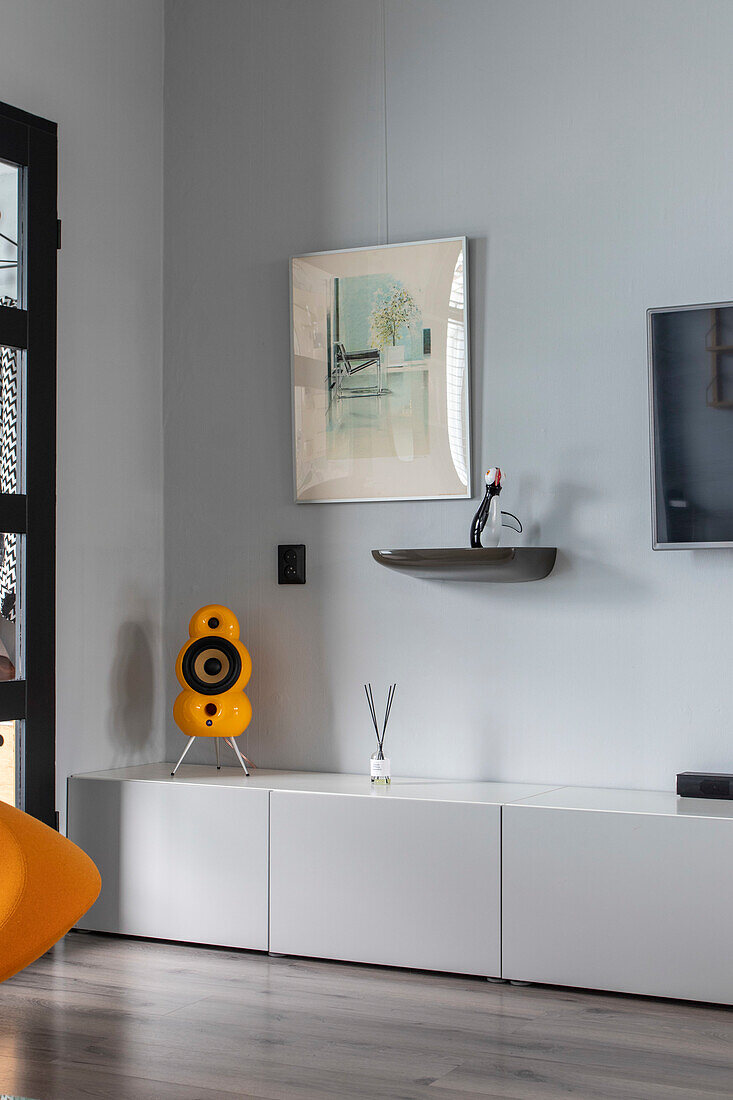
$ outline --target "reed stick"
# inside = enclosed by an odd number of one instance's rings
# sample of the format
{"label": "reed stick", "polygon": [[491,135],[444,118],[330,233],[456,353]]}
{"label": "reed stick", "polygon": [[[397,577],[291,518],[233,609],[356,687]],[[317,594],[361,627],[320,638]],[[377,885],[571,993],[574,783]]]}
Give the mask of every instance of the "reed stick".
{"label": "reed stick", "polygon": [[374,705],[373,696],[371,693],[371,684],[367,685],[365,683],[364,688],[368,705],[378,741],[379,738],[378,724]]}
{"label": "reed stick", "polygon": [[388,722],[395,690],[396,690],[396,684],[394,684],[389,687],[388,693],[383,726],[382,735],[379,744],[380,753],[382,751]]}

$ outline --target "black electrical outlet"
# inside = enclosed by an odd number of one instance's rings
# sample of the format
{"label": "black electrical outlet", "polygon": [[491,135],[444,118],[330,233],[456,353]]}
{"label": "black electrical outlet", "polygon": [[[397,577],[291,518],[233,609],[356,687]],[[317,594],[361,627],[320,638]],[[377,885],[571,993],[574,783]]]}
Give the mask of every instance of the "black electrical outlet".
{"label": "black electrical outlet", "polygon": [[306,548],[304,544],[278,545],[278,584],[306,584],[306,564],[305,560]]}

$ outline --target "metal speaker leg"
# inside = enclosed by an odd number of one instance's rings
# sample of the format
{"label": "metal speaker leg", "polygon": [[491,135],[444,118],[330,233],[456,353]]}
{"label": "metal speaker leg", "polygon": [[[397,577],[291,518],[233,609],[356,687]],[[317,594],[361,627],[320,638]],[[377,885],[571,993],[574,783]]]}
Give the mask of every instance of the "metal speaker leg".
{"label": "metal speaker leg", "polygon": [[227,739],[225,739],[236,754],[241,765],[246,775],[249,776],[250,774],[244,759],[237,745],[234,737]]}
{"label": "metal speaker leg", "polygon": [[180,766],[193,743],[195,739],[194,737],[190,737],[179,759],[172,772],[171,771],[171,776],[175,776],[176,772]]}
{"label": "metal speaker leg", "polygon": [[220,745],[219,743],[220,739],[215,737],[216,760],[216,764],[218,771],[220,768]]}

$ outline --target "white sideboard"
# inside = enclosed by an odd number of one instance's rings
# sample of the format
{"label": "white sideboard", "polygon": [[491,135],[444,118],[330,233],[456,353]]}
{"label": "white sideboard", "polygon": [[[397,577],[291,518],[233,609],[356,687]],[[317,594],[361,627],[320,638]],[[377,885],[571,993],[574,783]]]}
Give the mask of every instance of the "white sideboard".
{"label": "white sideboard", "polygon": [[539,785],[396,779],[388,787],[372,786],[368,776],[256,770],[248,779],[240,769],[183,765],[172,779],[169,764],[155,764],[71,777],[69,783],[68,835],[93,857],[103,876],[100,898],[78,925],[85,929],[325,957],[499,977],[501,962],[501,806],[507,801],[547,790]]}
{"label": "white sideboard", "polygon": [[395,779],[390,787],[372,787],[367,776],[257,771],[248,779],[239,769],[183,766],[173,780],[167,763],[72,777],[69,781],[69,836],[92,855],[102,874],[101,897],[79,924],[81,928],[302,955],[733,1004],[733,802],[681,799],[670,793],[410,779]]}

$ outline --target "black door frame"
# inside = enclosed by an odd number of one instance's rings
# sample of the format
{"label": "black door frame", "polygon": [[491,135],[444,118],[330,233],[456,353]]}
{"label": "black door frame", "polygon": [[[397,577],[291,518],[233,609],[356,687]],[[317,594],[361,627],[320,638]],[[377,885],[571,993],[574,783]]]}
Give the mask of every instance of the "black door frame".
{"label": "black door frame", "polygon": [[24,653],[25,679],[0,683],[0,720],[25,720],[21,762],[25,810],[51,826],[56,826],[55,762],[55,696],[56,446],[56,337],[58,225],[57,216],[57,124],[0,103],[0,158],[25,167],[25,244],[23,258],[25,286],[20,308],[0,307],[0,344],[26,351],[26,366],[22,404],[25,422],[25,494],[0,494],[0,532],[25,533],[24,568]]}

